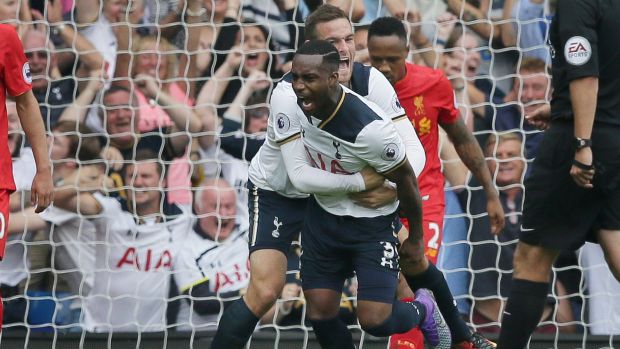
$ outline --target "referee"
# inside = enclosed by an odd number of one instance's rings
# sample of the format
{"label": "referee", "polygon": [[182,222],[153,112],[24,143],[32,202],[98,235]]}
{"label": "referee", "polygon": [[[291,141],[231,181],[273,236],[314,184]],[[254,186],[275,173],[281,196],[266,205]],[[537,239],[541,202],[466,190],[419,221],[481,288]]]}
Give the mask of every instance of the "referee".
{"label": "referee", "polygon": [[554,90],[551,106],[551,124],[544,137],[531,174],[524,185],[526,193],[520,239],[515,253],[513,283],[504,313],[498,349],[523,349],[540,320],[547,296],[551,268],[560,250],[567,249],[576,250],[587,241],[596,241],[601,245],[610,268],[616,278],[620,280],[620,35],[620,1],[608,0],[558,0],[557,11],[550,28],[553,83]]}

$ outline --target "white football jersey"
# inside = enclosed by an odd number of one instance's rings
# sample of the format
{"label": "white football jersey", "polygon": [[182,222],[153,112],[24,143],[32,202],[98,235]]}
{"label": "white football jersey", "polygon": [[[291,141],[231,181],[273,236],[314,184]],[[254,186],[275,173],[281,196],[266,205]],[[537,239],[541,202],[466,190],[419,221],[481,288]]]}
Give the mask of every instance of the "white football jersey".
{"label": "white football jersey", "polygon": [[[249,178],[256,186],[262,189],[275,191],[284,196],[294,198],[301,198],[309,196],[296,189],[289,179],[280,150],[280,145],[299,137],[301,129],[293,116],[298,112],[296,96],[292,88],[292,76],[288,74],[275,86],[270,99],[270,114],[268,122],[267,136],[265,142],[251,162],[249,170]],[[401,106],[395,91],[383,74],[374,68],[354,63],[351,85],[353,91],[378,105],[389,119],[396,119],[406,114]]]}
{"label": "white football jersey", "polygon": [[[27,241],[32,241],[32,233],[27,231],[25,226],[23,233],[8,234],[4,258],[0,264],[0,283],[11,286],[16,286],[23,280],[28,277],[30,265],[25,246]],[[27,193],[31,188],[31,184],[36,174],[36,166],[31,148],[29,147],[23,147],[20,151],[19,158],[12,158],[12,165],[14,176],[14,180],[16,187],[16,191],[22,191],[22,203],[26,204],[29,200]],[[20,214],[18,211],[10,215],[16,215]]]}
{"label": "white football jersey", "polygon": [[[224,242],[217,242],[203,237],[194,231],[189,236],[180,254],[178,262],[175,266],[175,280],[179,288],[180,293],[187,291],[190,287],[209,280],[210,291],[217,293],[223,293],[242,290],[248,286],[250,274],[249,267],[249,253],[247,237],[247,231],[239,230],[238,226]],[[217,325],[219,314],[201,315],[192,311],[187,300],[183,299],[177,320],[180,330],[197,330],[214,329]]]}
{"label": "white football jersey", "polygon": [[97,243],[96,239],[95,226],[92,221],[81,215],[54,206],[53,205],[40,214],[41,218],[51,223],[50,232],[50,238],[54,243],[55,268],[64,271],[76,271],[71,273],[64,273],[60,276],[66,278],[70,286],[72,293],[85,295],[89,292],[93,285],[93,271],[95,263],[95,247]]}
{"label": "white football jersey", "polygon": [[[335,111],[323,121],[312,116],[307,117],[298,106],[297,116],[302,128],[302,139],[312,166],[332,173],[347,174],[358,172],[366,166],[370,166],[380,173],[388,173],[407,162],[406,151],[403,142],[390,118],[379,107],[343,86],[343,92]],[[398,200],[392,203],[379,208],[368,208],[357,205],[344,193],[315,194],[316,200],[323,209],[335,215],[343,215],[357,217],[374,217],[394,213],[398,207]],[[286,117],[281,114],[280,118]]]}
{"label": "white football jersey", "polygon": [[93,220],[97,229],[97,241],[93,288],[85,301],[83,326],[86,330],[96,332],[118,331],[123,332],[134,332],[163,331],[166,327],[166,312],[172,268],[180,246],[191,229],[193,220],[191,215],[178,206],[164,204],[163,212],[168,219],[163,221],[146,220],[139,225],[135,217],[122,206],[122,201],[95,193],[95,197],[103,207],[102,214]]}
{"label": "white football jersey", "polygon": [[203,164],[204,173],[207,178],[223,178],[235,189],[237,196],[237,215],[236,222],[240,225],[242,230],[247,230],[249,225],[248,192],[246,185],[248,180],[248,162],[236,158],[227,153],[219,147],[218,143],[205,150],[201,148],[199,150],[201,161],[206,160]]}

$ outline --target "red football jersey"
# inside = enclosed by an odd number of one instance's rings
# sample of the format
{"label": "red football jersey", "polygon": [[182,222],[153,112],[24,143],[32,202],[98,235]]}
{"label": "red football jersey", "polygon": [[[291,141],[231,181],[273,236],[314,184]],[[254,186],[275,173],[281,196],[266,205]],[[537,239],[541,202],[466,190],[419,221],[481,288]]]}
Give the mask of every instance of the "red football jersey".
{"label": "red football jersey", "polygon": [[0,66],[0,189],[15,190],[15,186],[12,173],[12,162],[11,155],[8,148],[8,119],[6,105],[7,92],[12,96],[18,96],[30,90],[31,88],[31,77],[29,65],[24,53],[23,47],[14,28],[5,24],[0,24]]}
{"label": "red football jersey", "polygon": [[401,104],[414,127],[426,153],[426,163],[424,169],[418,178],[420,193],[424,201],[424,214],[437,212],[440,208],[442,212],[445,204],[444,191],[444,177],[441,171],[441,163],[439,155],[439,124],[450,124],[456,122],[459,116],[458,110],[455,106],[455,99],[452,87],[442,71],[430,68],[407,63],[407,73],[405,77],[396,83],[394,87]]}

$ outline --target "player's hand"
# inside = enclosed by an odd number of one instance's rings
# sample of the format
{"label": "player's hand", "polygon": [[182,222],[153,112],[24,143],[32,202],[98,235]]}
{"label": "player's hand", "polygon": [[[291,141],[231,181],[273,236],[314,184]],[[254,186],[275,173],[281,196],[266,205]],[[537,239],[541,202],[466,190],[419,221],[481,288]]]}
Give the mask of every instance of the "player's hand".
{"label": "player's hand", "polygon": [[391,186],[387,185],[383,185],[379,187],[371,190],[367,190],[362,192],[349,194],[350,199],[356,204],[367,208],[374,209],[384,206],[393,202],[397,199],[396,189]]}
{"label": "player's hand", "polygon": [[423,238],[411,239],[413,238],[407,238],[402,244],[399,250],[399,264],[404,275],[414,275],[419,273],[428,267],[428,260],[425,255],[425,247]]}
{"label": "player's hand", "polygon": [[39,213],[43,211],[53,202],[54,194],[54,187],[50,169],[41,169],[43,170],[38,170],[33,180],[31,188],[31,205],[36,205],[35,213]]}
{"label": "player's hand", "polygon": [[376,188],[384,184],[385,178],[381,175],[376,172],[374,168],[368,166],[364,168],[360,172],[364,180],[365,186],[365,190],[371,190]]}
{"label": "player's hand", "polygon": [[546,130],[549,126],[551,119],[551,110],[549,104],[544,104],[529,115],[525,116],[526,121],[540,130]]}
{"label": "player's hand", "polygon": [[505,216],[504,212],[503,207],[497,195],[490,196],[492,197],[487,197],[487,210],[489,217],[491,232],[494,235],[499,235],[503,231],[505,224]]}
{"label": "player's hand", "polygon": [[570,174],[577,185],[584,188],[593,188],[592,180],[595,173],[594,165],[592,167],[593,159],[592,151],[590,147],[585,147],[580,149],[575,152],[574,162],[570,170]]}

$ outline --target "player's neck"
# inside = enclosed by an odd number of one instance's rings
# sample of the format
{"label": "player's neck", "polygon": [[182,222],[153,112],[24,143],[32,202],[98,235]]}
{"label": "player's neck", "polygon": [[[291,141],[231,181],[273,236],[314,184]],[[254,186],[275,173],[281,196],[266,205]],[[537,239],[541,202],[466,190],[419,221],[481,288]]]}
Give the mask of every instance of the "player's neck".
{"label": "player's neck", "polygon": [[329,91],[328,96],[328,100],[325,104],[325,108],[316,116],[319,119],[324,120],[330,117],[336,110],[339,107],[344,91],[339,83],[334,89]]}

